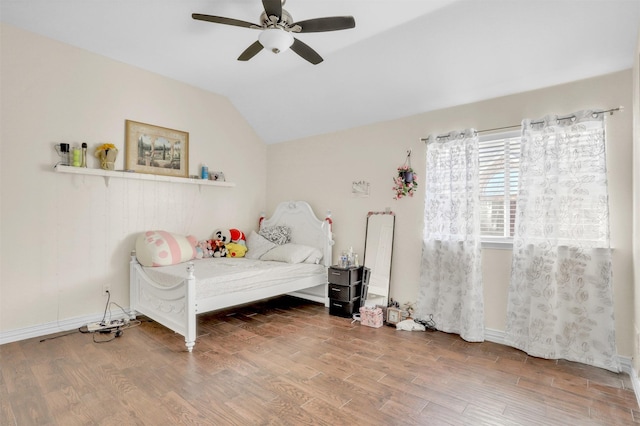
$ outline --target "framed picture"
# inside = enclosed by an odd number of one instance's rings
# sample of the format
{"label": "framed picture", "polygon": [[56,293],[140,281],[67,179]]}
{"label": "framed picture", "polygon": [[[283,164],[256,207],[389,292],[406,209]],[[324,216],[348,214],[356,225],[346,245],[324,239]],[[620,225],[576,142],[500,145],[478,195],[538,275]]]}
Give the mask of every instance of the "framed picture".
{"label": "framed picture", "polygon": [[396,308],[389,307],[388,309],[387,307],[387,322],[391,324],[396,324],[398,323],[402,320],[401,311],[400,309]]}
{"label": "framed picture", "polygon": [[163,175],[178,177],[188,177],[188,152],[189,134],[185,132],[148,124],[126,120],[125,157],[125,169],[140,173]]}
{"label": "framed picture", "polygon": [[369,197],[370,185],[370,183],[365,181],[353,181],[352,184],[352,196],[355,197],[363,197],[361,198]]}

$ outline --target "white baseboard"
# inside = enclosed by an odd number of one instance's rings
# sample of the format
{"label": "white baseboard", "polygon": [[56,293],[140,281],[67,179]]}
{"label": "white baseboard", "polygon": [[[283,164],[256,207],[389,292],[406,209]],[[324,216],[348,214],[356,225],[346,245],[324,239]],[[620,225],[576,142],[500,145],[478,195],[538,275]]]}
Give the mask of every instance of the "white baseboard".
{"label": "white baseboard", "polygon": [[[62,332],[74,330],[90,323],[102,321],[104,313],[100,314],[94,314],[85,316],[66,319],[48,323],[41,324],[20,329],[4,332],[0,332],[0,345],[17,341],[40,337]],[[121,311],[110,317],[112,319],[117,319],[125,317]],[[125,312],[129,312],[129,308],[125,308]]]}
{"label": "white baseboard", "polygon": [[505,335],[504,331],[497,330],[486,328],[485,329],[485,340],[495,343],[505,345]]}
{"label": "white baseboard", "polygon": [[[617,356],[623,373],[628,374],[631,380],[638,405],[640,405],[640,381],[638,377],[638,372],[634,370],[632,360],[631,358],[622,356]],[[490,329],[485,329],[485,340],[496,343],[505,345],[505,333],[502,331]]]}
{"label": "white baseboard", "polygon": [[638,377],[638,373],[633,367],[632,359],[627,357],[619,357],[622,371],[629,375],[638,404],[640,407],[640,381]]}

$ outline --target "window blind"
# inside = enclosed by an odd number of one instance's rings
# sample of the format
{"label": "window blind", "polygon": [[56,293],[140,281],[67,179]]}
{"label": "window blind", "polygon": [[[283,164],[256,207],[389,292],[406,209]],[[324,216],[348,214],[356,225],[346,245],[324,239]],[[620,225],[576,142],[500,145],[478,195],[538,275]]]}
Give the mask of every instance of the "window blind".
{"label": "window blind", "polygon": [[513,237],[515,226],[515,220],[516,198],[518,187],[520,149],[520,131],[483,136],[479,142],[479,167],[481,236],[502,239],[509,239]]}

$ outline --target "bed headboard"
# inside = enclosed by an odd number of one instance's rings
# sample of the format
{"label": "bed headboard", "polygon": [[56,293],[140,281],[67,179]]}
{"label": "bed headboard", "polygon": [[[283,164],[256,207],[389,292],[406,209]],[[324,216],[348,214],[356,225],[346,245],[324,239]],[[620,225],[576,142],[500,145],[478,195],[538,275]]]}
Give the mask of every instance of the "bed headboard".
{"label": "bed headboard", "polygon": [[260,228],[281,225],[288,226],[291,230],[291,243],[300,244],[316,247],[323,253],[323,265],[330,266],[332,262],[332,247],[334,243],[332,236],[330,212],[324,220],[318,219],[311,208],[309,204],[303,201],[288,201],[279,203],[270,219],[261,219]]}

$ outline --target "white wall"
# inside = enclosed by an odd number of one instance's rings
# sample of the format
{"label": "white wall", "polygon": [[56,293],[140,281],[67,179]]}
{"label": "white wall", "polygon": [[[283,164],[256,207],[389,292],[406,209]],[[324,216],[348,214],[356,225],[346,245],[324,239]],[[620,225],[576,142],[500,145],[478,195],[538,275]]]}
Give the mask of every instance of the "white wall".
{"label": "white wall", "polygon": [[[259,212],[265,208],[266,146],[226,98],[3,24],[0,31],[2,55],[0,83],[1,87],[0,212],[0,332],[100,313],[106,300],[101,294],[103,284],[110,284],[115,302],[128,307],[129,296],[128,259],[137,233],[149,229],[164,229],[184,234],[191,233],[200,239],[208,238],[215,228],[238,228],[247,231],[256,227]],[[126,118],[189,132],[190,174],[197,174],[201,163],[206,162],[211,170],[224,170],[228,180],[237,183],[235,188],[201,187],[191,185],[111,179],[108,188],[103,178],[55,173],[53,167],[57,160],[53,147],[56,142],[88,143],[90,149],[103,142],[111,142],[121,149],[115,168],[122,169],[124,165],[124,135]],[[97,159],[91,156],[89,166],[98,168]]]}
{"label": "white wall", "polygon": [[[404,162],[407,149],[412,149],[412,165],[423,178],[425,146],[419,139],[433,133],[444,133],[452,130],[473,127],[479,130],[519,124],[523,118],[538,118],[548,114],[564,114],[583,109],[624,106],[626,111],[609,117],[607,123],[611,226],[611,242],[615,249],[613,258],[616,323],[619,355],[632,355],[633,316],[631,216],[632,208],[631,77],[629,70],[606,76],[432,112],[335,133],[268,146],[268,205],[271,210],[279,201],[289,199],[307,199],[318,213],[329,209],[333,211],[334,225],[334,255],[351,246],[361,254],[363,249],[366,215],[369,210],[384,210],[387,206],[397,213],[391,295],[402,303],[416,300],[418,285],[423,219],[424,195],[393,201],[392,181],[396,168]],[[507,250],[483,250],[483,272],[485,300],[486,328],[504,331],[506,314],[506,301],[510,270],[511,252]],[[371,182],[371,196],[367,198],[352,198],[350,191],[353,180]]]}

